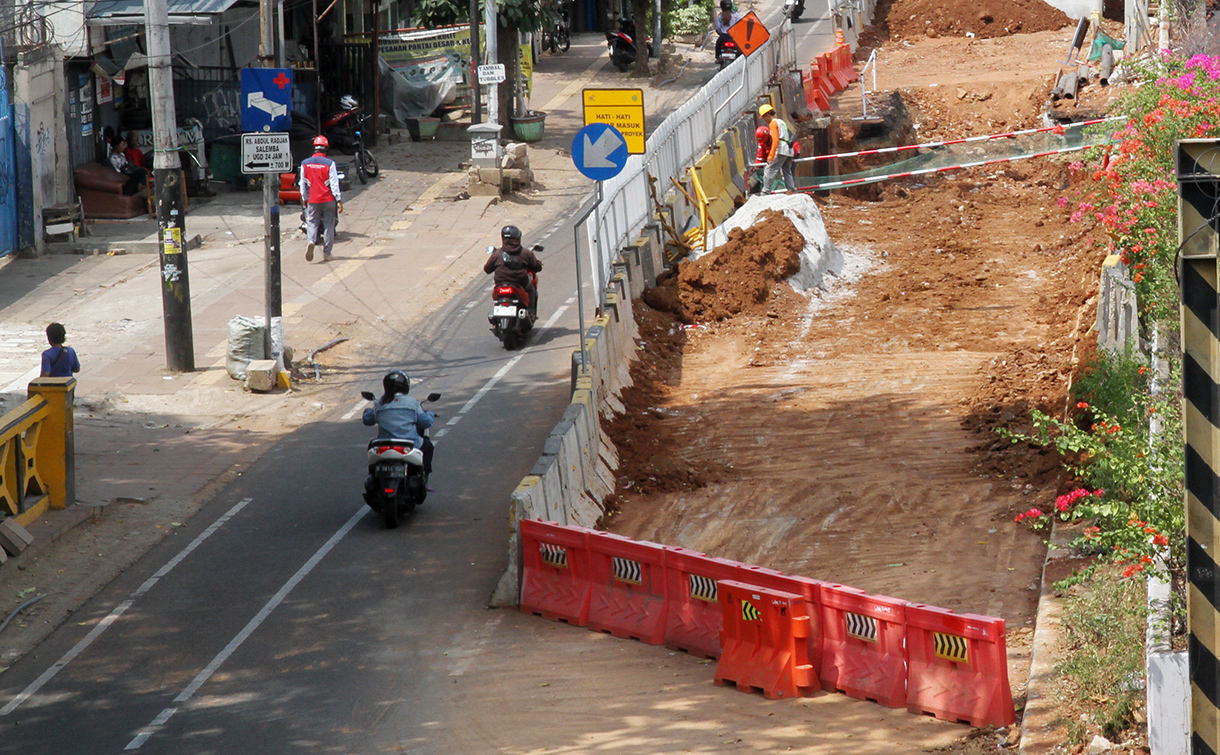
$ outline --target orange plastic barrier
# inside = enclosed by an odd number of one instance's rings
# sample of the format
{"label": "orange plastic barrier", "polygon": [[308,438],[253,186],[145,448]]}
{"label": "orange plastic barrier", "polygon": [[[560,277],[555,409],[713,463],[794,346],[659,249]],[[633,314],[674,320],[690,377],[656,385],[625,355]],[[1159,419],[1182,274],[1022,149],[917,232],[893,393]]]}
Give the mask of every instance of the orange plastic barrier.
{"label": "orange plastic barrier", "polygon": [[802,596],[730,580],[721,580],[718,585],[720,603],[723,613],[722,652],[714,677],[715,683],[722,686],[732,684],[742,691],[760,690],[769,699],[810,695],[819,688],[816,672],[808,660],[806,650],[811,628],[806,603]]}
{"label": "orange plastic barrier", "polygon": [[834,83],[829,77],[824,61],[817,57],[810,60],[810,75],[815,88],[820,95],[819,103],[824,101],[826,103],[825,110],[829,110],[829,100],[833,95],[837,93]]}
{"label": "orange plastic barrier", "polygon": [[973,726],[1008,726],[1016,720],[1008,679],[1004,620],[970,614],[956,614],[948,610],[919,604],[911,604],[905,607],[908,654],[907,710],[917,714],[929,713],[940,719],[956,722],[966,722]]}
{"label": "orange plastic barrier", "polygon": [[665,639],[667,604],[664,548],[658,544],[633,540],[613,533],[591,532],[589,538],[589,561],[591,569],[591,585],[588,621],[589,629],[607,632],[619,637],[634,639],[650,644],[663,644]]}
{"label": "orange plastic barrier", "polygon": [[857,81],[859,77],[853,66],[851,49],[849,45],[841,44],[833,52],[837,58],[838,64],[838,69],[842,74],[847,83]]}
{"label": "orange plastic barrier", "polygon": [[822,630],[821,588],[831,584],[819,580],[793,575],[762,567],[752,566],[743,566],[736,580],[749,584],[799,595],[806,601],[811,630],[807,649],[808,657],[815,670],[821,670],[824,654],[824,634]]}
{"label": "orange plastic barrier", "polygon": [[869,595],[862,591],[840,585],[824,584],[821,588],[823,647],[824,654],[819,669],[823,687],[828,690],[840,691],[854,698],[871,700],[888,707],[905,707],[907,703],[904,637],[904,611],[908,602],[888,597]]}
{"label": "orange plastic barrier", "polygon": [[835,61],[832,53],[828,52],[818,55],[819,62],[826,77],[832,84],[836,92],[846,89],[847,83],[836,69]]}
{"label": "orange plastic barrier", "polygon": [[811,61],[810,71],[802,74],[807,108],[820,110],[824,112],[829,111],[829,101],[821,86],[821,76],[815,61]]}
{"label": "orange plastic barrier", "polygon": [[722,610],[720,606],[717,582],[721,580],[735,580],[742,565],[737,562],[713,557],[687,549],[672,547],[665,547],[665,559],[668,583],[668,606],[664,645],[705,658],[718,658],[721,653],[720,635],[723,628]]}
{"label": "orange plastic barrier", "polygon": [[597,534],[592,530],[553,523],[523,519],[520,523],[523,557],[522,586],[519,604],[522,611],[580,626],[588,625],[591,588],[590,580],[591,574],[588,542],[590,534]]}

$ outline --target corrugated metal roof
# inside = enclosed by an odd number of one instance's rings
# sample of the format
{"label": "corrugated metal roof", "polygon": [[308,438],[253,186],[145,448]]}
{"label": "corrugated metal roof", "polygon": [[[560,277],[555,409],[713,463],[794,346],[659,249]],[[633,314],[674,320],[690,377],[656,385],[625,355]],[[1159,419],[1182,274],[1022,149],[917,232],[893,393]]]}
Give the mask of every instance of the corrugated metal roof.
{"label": "corrugated metal roof", "polygon": [[[168,13],[172,15],[198,15],[223,13],[239,0],[168,0]],[[133,15],[144,16],[144,0],[97,0],[87,14],[89,18],[99,18],[118,15]]]}

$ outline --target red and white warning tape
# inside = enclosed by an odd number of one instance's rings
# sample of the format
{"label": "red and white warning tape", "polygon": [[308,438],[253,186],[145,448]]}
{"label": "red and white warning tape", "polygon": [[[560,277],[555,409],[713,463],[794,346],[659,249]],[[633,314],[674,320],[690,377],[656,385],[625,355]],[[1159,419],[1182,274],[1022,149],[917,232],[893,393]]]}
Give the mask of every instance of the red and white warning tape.
{"label": "red and white warning tape", "polygon": [[801,193],[807,193],[853,185],[878,182],[886,180],[958,170],[975,167],[1002,163],[1087,149],[1098,145],[1092,144],[1082,145],[1035,153],[964,163],[956,165],[859,178],[833,182],[821,183],[814,186],[800,187],[796,190]]}
{"label": "red and white warning tape", "polygon": [[[1064,126],[1054,126],[1022,130],[998,134],[967,137],[958,139],[851,152],[820,155],[796,159],[794,162],[807,162],[819,160],[892,153],[927,148],[933,148],[966,143],[1006,139],[1038,133],[1062,130]],[[1095,119],[1070,124],[1071,127],[1083,127],[1111,121],[1118,121],[1127,120],[1126,116]]]}
{"label": "red and white warning tape", "polygon": [[[793,159],[794,163],[872,155],[893,153],[961,144],[1014,138],[1034,134],[1062,130],[1064,126],[1056,126],[1022,130],[997,134],[966,137],[958,139],[851,152],[820,155]],[[1107,122],[1127,120],[1127,116],[1112,117],[1088,120],[1068,125],[1072,128],[1094,125]],[[764,166],[766,162],[758,162],[749,164],[753,167]]]}

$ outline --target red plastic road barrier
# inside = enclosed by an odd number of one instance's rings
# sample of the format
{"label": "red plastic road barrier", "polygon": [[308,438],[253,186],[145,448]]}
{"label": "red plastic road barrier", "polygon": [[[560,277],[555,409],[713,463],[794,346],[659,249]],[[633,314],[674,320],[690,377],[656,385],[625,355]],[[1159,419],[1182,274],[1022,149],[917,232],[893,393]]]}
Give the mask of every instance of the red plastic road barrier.
{"label": "red plastic road barrier", "polygon": [[856,81],[859,77],[854,68],[852,61],[852,53],[849,45],[843,44],[835,48],[833,54],[838,58],[838,70],[840,70],[848,83]]}
{"label": "red plastic road barrier", "polygon": [[813,81],[815,87],[820,94],[819,102],[825,101],[827,104],[825,109],[829,109],[829,100],[837,91],[834,83],[829,77],[825,62],[819,57],[811,58],[810,65],[810,75]]}
{"label": "red plastic road barrier", "polygon": [[824,689],[840,691],[854,698],[871,700],[888,707],[905,707],[907,703],[904,637],[904,610],[908,602],[888,597],[868,595],[862,591],[840,585],[824,584],[821,588],[823,647],[824,652],[819,670]]}
{"label": "red plastic road barrier", "polygon": [[821,607],[821,588],[831,584],[819,580],[793,575],[762,567],[752,566],[743,566],[736,580],[745,583],[799,595],[806,601],[811,628],[808,644],[808,657],[815,670],[821,669],[824,653]]}
{"label": "red plastic road barrier", "polygon": [[590,629],[607,632],[619,637],[635,639],[648,644],[662,645],[665,639],[667,604],[664,547],[655,543],[636,541],[613,533],[591,532],[589,539],[589,554],[591,570],[591,598],[589,606],[588,625]]}
{"label": "red plastic road barrier", "polygon": [[836,69],[836,64],[832,53],[828,52],[817,56],[827,77],[833,85],[836,92],[841,91],[846,88],[847,83],[840,73]]}
{"label": "red plastic road barrier", "polygon": [[730,580],[723,580],[717,585],[723,614],[722,652],[713,680],[719,685],[735,684],[738,689],[748,692],[758,688],[769,699],[810,695],[819,688],[817,676],[807,657],[806,651],[810,628],[807,606],[802,596],[763,588]]}
{"label": "red plastic road barrier", "polygon": [[520,523],[523,558],[522,586],[519,604],[522,611],[580,626],[587,626],[590,606],[591,576],[588,545],[589,536],[595,531],[548,522],[522,519]]}
{"label": "red plastic road barrier", "polygon": [[816,61],[812,61],[809,73],[803,73],[806,104],[811,109],[818,109],[824,112],[829,111],[830,106],[828,98],[822,89],[821,75],[816,65]]}
{"label": "red plastic road barrier", "polygon": [[719,658],[721,653],[720,635],[723,628],[723,616],[719,601],[717,581],[737,579],[741,564],[737,562],[708,556],[695,551],[674,547],[665,547],[668,605],[664,645],[705,658]]}
{"label": "red plastic road barrier", "polygon": [[905,608],[908,654],[907,708],[909,712],[918,714],[929,713],[940,719],[956,722],[966,722],[975,727],[989,725],[1000,727],[1015,723],[1015,713],[1008,679],[1004,620],[971,614],[956,614],[948,610],[919,604],[910,604]]}

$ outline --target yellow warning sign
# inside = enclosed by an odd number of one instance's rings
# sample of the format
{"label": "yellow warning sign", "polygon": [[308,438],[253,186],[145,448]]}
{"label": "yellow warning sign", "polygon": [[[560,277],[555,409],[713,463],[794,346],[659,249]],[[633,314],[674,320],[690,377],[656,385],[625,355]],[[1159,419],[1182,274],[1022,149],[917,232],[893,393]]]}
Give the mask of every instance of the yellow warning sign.
{"label": "yellow warning sign", "polygon": [[959,636],[933,632],[934,640],[934,656],[960,663],[969,663],[967,639]]}
{"label": "yellow warning sign", "polygon": [[742,614],[743,620],[750,621],[757,621],[761,620],[761,614],[750,601],[742,600]]}
{"label": "yellow warning sign", "polygon": [[584,89],[583,95],[584,124],[605,123],[615,127],[625,138],[629,154],[644,154],[646,141],[643,89]]}

